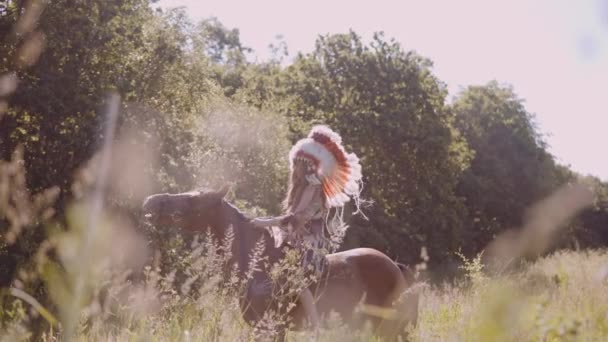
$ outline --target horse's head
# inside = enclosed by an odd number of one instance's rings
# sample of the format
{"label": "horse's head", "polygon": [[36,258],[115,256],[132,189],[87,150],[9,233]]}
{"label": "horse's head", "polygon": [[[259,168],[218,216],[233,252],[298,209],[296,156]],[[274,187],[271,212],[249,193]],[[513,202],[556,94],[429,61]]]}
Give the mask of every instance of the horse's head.
{"label": "horse's head", "polygon": [[175,194],[166,193],[151,195],[145,199],[142,207],[144,216],[148,222],[156,226],[171,226],[178,227],[186,231],[203,233],[209,227],[217,227],[222,223],[221,210],[223,199],[228,190],[227,186],[218,191],[208,191],[198,190]]}
{"label": "horse's head", "polygon": [[249,255],[252,249],[264,234],[266,239],[264,252],[273,263],[282,256],[282,249],[274,248],[274,244],[270,235],[266,230],[256,228],[250,223],[249,218],[233,205],[223,199],[229,188],[225,187],[218,191],[209,191],[199,190],[175,194],[156,194],[146,198],[142,208],[146,220],[153,225],[160,228],[171,227],[180,227],[184,232],[199,233],[206,233],[208,228],[214,238],[220,240],[224,238],[229,228],[233,228],[234,240],[232,244],[233,256],[237,258],[241,272],[245,272],[249,264]]}

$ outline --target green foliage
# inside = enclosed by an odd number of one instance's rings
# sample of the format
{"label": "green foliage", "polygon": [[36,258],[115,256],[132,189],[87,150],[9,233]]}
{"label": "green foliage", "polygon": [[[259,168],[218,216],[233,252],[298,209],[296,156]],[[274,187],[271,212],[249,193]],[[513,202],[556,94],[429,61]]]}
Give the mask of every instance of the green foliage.
{"label": "green foliage", "polygon": [[[379,241],[378,248],[388,249],[402,260],[415,260],[422,245],[428,245],[432,262],[444,260],[462,244],[462,220],[465,210],[461,200],[454,195],[454,187],[460,174],[467,164],[467,147],[451,126],[452,118],[444,103],[446,91],[441,82],[432,74],[430,61],[412,52],[405,52],[396,41],[387,41],[382,34],[377,34],[369,45],[363,43],[358,35],[352,32],[348,34],[319,37],[314,53],[299,56],[294,63],[281,72],[274,72],[274,96],[256,93],[263,98],[284,98],[277,109],[288,118],[294,140],[304,135],[313,123],[326,123],[343,135],[345,143],[360,157],[364,166],[365,196],[376,203],[370,208],[370,222],[357,222],[350,237],[351,245],[374,245],[373,240]],[[273,76],[266,73],[253,81],[261,82]]]}
{"label": "green foliage", "polygon": [[471,216],[469,239],[473,242],[467,247],[477,252],[491,241],[497,233],[507,228],[520,227],[523,222],[525,210],[537,201],[548,195],[570,179],[569,175],[560,173],[553,158],[546,150],[546,146],[536,128],[532,115],[524,108],[522,100],[518,98],[511,88],[501,86],[492,81],[489,85],[470,87],[461,93],[451,107],[456,116],[455,125],[466,140],[474,155],[470,167],[466,169],[459,182],[457,189],[457,195],[464,197]]}
{"label": "green foliage", "polygon": [[213,72],[214,78],[221,86],[225,95],[230,96],[234,95],[239,89],[243,87],[243,74],[247,66],[246,53],[251,52],[251,49],[243,46],[241,42],[238,29],[228,29],[220,22],[215,18],[210,18],[202,21],[195,27],[193,35],[193,44],[195,48],[200,54],[208,56],[214,63]]}
{"label": "green foliage", "polygon": [[[228,28],[213,18],[193,25],[179,9],[155,13],[145,0],[76,3],[58,2],[46,9],[37,24],[47,42],[38,62],[30,68],[18,68],[12,57],[3,59],[2,71],[18,71],[19,86],[11,98],[10,111],[3,117],[0,138],[4,159],[18,143],[25,146],[29,188],[39,190],[55,184],[62,188],[60,207],[70,195],[68,190],[75,170],[91,157],[102,135],[100,110],[108,90],[117,91],[124,99],[118,136],[155,151],[158,163],[145,163],[144,174],[155,179],[154,189],[185,190],[198,186],[234,185],[234,196],[248,205],[278,213],[287,174],[285,156],[290,143],[302,137],[313,123],[326,123],[342,134],[347,145],[361,157],[364,168],[364,196],[375,203],[366,210],[369,220],[354,219],[344,248],[364,245],[386,250],[394,257],[406,262],[416,262],[421,247],[428,247],[431,269],[450,260],[458,249],[471,256],[480,251],[500,230],[521,224],[525,209],[573,176],[559,167],[547,152],[531,116],[511,89],[492,84],[468,89],[450,106],[445,105],[446,87],[431,73],[432,63],[379,33],[367,44],[355,33],[319,37],[314,52],[299,55],[293,64],[283,68],[277,61],[250,64],[245,57],[250,50],[242,45],[238,30]],[[7,56],[15,56],[23,37],[8,35],[1,47]],[[583,226],[576,231],[592,231],[605,217],[604,211],[594,211]],[[0,18],[7,25],[17,23],[18,14]],[[69,30],[67,26],[78,23],[80,30]]]}
{"label": "green foliage", "polygon": [[457,254],[461,259],[463,263],[461,267],[465,275],[469,281],[471,281],[474,286],[484,285],[482,284],[488,279],[483,272],[484,266],[482,262],[482,253],[479,253],[475,258],[471,259],[467,259],[463,254],[457,253]]}
{"label": "green foliage", "polygon": [[608,183],[604,182],[594,177],[590,176],[583,178],[583,182],[589,186],[593,191],[595,195],[595,200],[593,206],[582,212],[569,226],[567,232],[560,241],[560,246],[564,246],[572,248],[591,247],[600,247],[608,245]]}
{"label": "green foliage", "polygon": [[194,184],[218,188],[223,184],[234,184],[235,197],[248,203],[247,207],[254,205],[279,214],[287,180],[288,165],[286,156],[290,148],[285,120],[275,113],[265,110],[258,110],[240,103],[223,100],[212,102],[203,113],[198,124],[199,130],[188,154],[185,158],[188,167],[195,176]]}
{"label": "green foliage", "polygon": [[[38,62],[28,69],[17,70],[18,45],[26,39],[14,32],[12,39],[4,39],[0,45],[0,54],[6,56],[0,63],[0,73],[16,71],[19,78],[19,86],[9,101],[11,106],[2,121],[2,129],[0,133],[0,153],[6,159],[18,143],[25,146],[29,183],[33,190],[40,190],[53,185],[59,185],[64,191],[69,188],[71,173],[92,154],[100,132],[100,119],[97,114],[106,92],[113,89],[126,93],[133,88],[134,74],[138,68],[135,52],[142,46],[145,38],[142,26],[153,15],[147,0],[127,1],[57,1],[46,7],[38,22],[38,30],[44,34],[44,46]],[[21,16],[0,17],[2,21],[15,23]],[[27,8],[22,16],[26,17],[33,8]]]}

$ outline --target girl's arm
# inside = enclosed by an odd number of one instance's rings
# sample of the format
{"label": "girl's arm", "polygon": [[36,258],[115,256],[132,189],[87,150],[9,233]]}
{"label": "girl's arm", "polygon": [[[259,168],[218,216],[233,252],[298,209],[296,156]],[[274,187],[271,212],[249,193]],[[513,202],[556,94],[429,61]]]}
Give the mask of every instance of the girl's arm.
{"label": "girl's arm", "polygon": [[274,226],[278,226],[284,224],[289,220],[292,215],[281,215],[283,216],[273,217],[265,217],[252,219],[251,222],[255,227],[261,228]]}
{"label": "girl's arm", "polygon": [[256,218],[250,221],[256,227],[262,228],[267,227],[284,225],[289,222],[296,229],[303,226],[307,222],[312,219],[315,214],[321,209],[322,203],[321,186],[319,185],[308,184],[304,191],[300,200],[293,213],[276,217]]}

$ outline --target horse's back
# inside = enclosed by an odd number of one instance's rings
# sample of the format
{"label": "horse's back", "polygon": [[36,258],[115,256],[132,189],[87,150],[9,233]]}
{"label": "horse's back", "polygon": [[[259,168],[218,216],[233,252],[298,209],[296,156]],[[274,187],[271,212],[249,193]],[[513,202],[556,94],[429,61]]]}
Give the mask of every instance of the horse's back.
{"label": "horse's back", "polygon": [[357,248],[349,250],[327,255],[329,265],[330,277],[337,276],[344,272],[353,272],[354,277],[361,285],[364,291],[368,297],[368,301],[376,302],[374,304],[383,306],[391,304],[404,291],[407,286],[402,273],[400,269],[395,262],[383,253],[375,249],[369,248]]}
{"label": "horse's back", "polygon": [[[353,322],[358,324],[367,320],[377,329],[376,333],[382,336],[392,338],[402,333],[406,324],[410,323],[415,324],[417,317],[417,301],[408,300],[402,304],[402,296],[406,291],[409,284],[397,263],[380,251],[370,248],[358,248],[328,255],[329,269],[329,277],[328,288],[333,288],[327,295],[347,298],[343,303],[349,308],[348,312],[361,312],[363,316],[359,316]],[[358,304],[363,304],[360,311],[355,308]],[[336,284],[342,288],[336,289]],[[411,310],[415,315],[409,313]]]}
{"label": "horse's back", "polygon": [[385,254],[373,248],[362,247],[360,248],[356,248],[327,255],[328,259],[343,259],[341,260],[350,259],[357,259],[362,258],[374,262],[378,262],[382,263],[387,262],[396,266],[396,264]]}

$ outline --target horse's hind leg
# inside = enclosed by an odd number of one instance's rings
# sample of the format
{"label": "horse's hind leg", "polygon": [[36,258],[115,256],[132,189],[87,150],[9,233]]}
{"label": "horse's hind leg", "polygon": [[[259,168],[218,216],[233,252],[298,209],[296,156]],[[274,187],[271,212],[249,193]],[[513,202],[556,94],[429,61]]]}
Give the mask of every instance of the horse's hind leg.
{"label": "horse's hind leg", "polygon": [[277,335],[275,341],[278,342],[285,342],[286,340],[286,333],[287,333],[286,329],[281,329]]}
{"label": "horse's hind leg", "polygon": [[395,341],[399,340],[399,335],[404,335],[406,323],[404,319],[405,312],[401,312],[404,307],[399,306],[401,297],[405,289],[405,284],[402,280],[400,273],[392,272],[395,277],[389,277],[384,285],[392,282],[392,286],[385,287],[383,286],[369,286],[365,297],[362,303],[360,312],[363,314],[361,319],[370,323],[375,336],[381,337],[383,341]]}
{"label": "horse's hind leg", "polygon": [[271,342],[284,342],[288,339],[286,339],[287,330],[282,328],[277,331],[272,331],[265,329],[260,329],[255,331],[253,337],[255,341]]}

